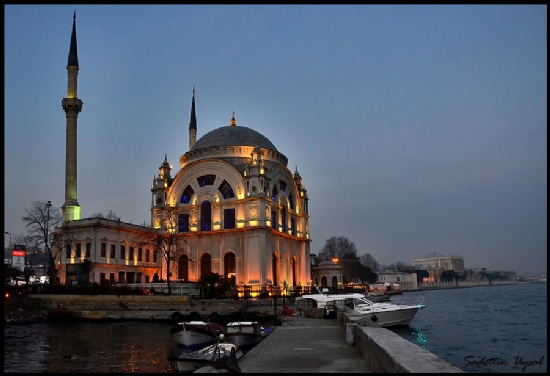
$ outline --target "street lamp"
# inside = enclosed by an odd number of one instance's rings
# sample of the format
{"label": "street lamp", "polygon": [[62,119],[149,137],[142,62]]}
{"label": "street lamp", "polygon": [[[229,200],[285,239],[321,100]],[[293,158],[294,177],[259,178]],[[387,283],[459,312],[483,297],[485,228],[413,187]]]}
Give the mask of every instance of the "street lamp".
{"label": "street lamp", "polygon": [[10,243],[9,241],[10,249],[12,244],[11,242],[11,238],[12,234],[11,233],[6,231],[5,234],[8,234],[10,237]]}
{"label": "street lamp", "polygon": [[[49,240],[48,233],[49,228],[50,212],[50,207],[52,206],[51,201],[47,201],[46,208],[47,206],[47,219],[45,232],[46,234],[46,249],[45,253],[48,250],[48,244]],[[46,274],[46,266],[45,262],[48,258],[49,257],[45,254],[46,260],[44,260],[43,269],[43,273],[45,277]]]}

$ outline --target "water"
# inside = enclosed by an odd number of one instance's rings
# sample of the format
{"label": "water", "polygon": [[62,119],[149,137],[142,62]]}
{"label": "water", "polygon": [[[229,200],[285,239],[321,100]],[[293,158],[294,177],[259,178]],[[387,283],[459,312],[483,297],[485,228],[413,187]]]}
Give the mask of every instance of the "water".
{"label": "water", "polygon": [[[414,300],[424,295],[427,308],[418,312],[410,326],[391,330],[466,372],[482,373],[534,372],[547,373],[547,285],[543,283],[500,286],[408,292],[398,297],[392,297],[393,302],[401,299]],[[4,329],[4,373],[21,372],[47,373],[60,372],[105,373],[129,372],[142,373],[169,373],[174,372],[167,358],[174,350],[176,343],[171,336],[172,325],[165,323],[130,322],[117,323],[42,323],[25,326],[8,327]],[[541,365],[527,362],[538,362],[544,357]],[[515,365],[516,359],[524,363]]]}
{"label": "water", "polygon": [[[535,283],[533,284],[521,284],[441,290],[406,292],[402,295],[403,299],[414,299],[424,295],[427,308],[418,312],[411,324],[407,327],[390,329],[397,334],[431,352],[451,364],[469,373],[509,373],[524,372],[547,373],[547,283]],[[397,297],[391,301],[398,301]]]}
{"label": "water", "polygon": [[27,326],[20,326],[4,328],[4,372],[61,373],[69,372],[92,373],[162,373],[173,372],[167,358],[177,344],[171,336],[170,330],[172,326],[166,323],[151,323],[131,321],[119,323],[40,323]]}

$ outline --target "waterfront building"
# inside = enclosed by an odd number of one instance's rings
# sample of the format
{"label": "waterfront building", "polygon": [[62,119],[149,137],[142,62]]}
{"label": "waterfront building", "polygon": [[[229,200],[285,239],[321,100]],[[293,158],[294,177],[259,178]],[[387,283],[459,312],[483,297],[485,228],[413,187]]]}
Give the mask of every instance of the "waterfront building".
{"label": "waterfront building", "polygon": [[[54,238],[57,255],[56,263],[62,283],[96,282],[125,283],[151,282],[156,273],[160,279],[170,278],[185,281],[198,281],[206,275],[217,273],[234,285],[271,286],[311,286],[310,241],[308,195],[297,166],[293,174],[287,167],[288,159],[267,137],[248,127],[238,126],[234,113],[228,125],[214,129],[197,139],[198,128],[195,105],[195,88],[192,96],[188,148],[179,158],[179,169],[174,175],[166,154],[149,188],[151,192],[151,224],[138,225],[107,218],[80,218],[81,208],[77,198],[77,141],[76,132],[78,116],[83,104],[77,94],[77,76],[79,69],[76,38],[76,15],[75,11],[67,68],[68,74],[68,92],[62,103],[67,117],[65,191],[62,226],[55,229]],[[86,272],[82,267],[83,260],[89,260],[94,267]]]}
{"label": "waterfront building", "polygon": [[445,271],[453,270],[460,273],[464,271],[464,260],[462,256],[454,255],[445,256],[434,252],[435,253],[430,254],[423,258],[411,260],[411,265],[418,268],[423,269],[437,269]]}
{"label": "waterfront building", "polygon": [[312,266],[312,280],[314,284],[321,288],[329,288],[333,291],[335,291],[343,289],[343,265],[338,264],[337,260],[328,260],[320,262],[317,266]]}
{"label": "waterfront building", "polygon": [[378,278],[376,283],[387,283],[391,284],[395,283],[400,285],[402,291],[418,290],[417,273],[412,273],[396,271],[376,271]]}

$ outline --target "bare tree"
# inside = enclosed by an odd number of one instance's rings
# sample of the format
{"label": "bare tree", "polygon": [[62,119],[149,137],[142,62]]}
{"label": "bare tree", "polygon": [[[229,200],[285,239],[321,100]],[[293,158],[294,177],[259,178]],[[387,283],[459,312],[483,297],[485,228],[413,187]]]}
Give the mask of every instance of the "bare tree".
{"label": "bare tree", "polygon": [[21,218],[28,230],[28,235],[36,244],[44,246],[48,259],[48,275],[51,281],[55,280],[56,275],[55,260],[58,254],[56,247],[53,247],[53,241],[54,229],[61,221],[61,213],[60,209],[52,206],[50,201],[45,202],[37,201],[32,201],[30,209],[25,209],[25,215]]}
{"label": "bare tree", "polygon": [[102,218],[111,220],[115,220],[120,221],[121,219],[121,217],[117,216],[111,209],[107,215],[105,215],[101,212],[96,213],[90,216],[90,218]]}
{"label": "bare tree", "polygon": [[395,265],[397,271],[400,271],[406,269],[408,267],[405,263],[398,261]]}
{"label": "bare tree", "polygon": [[[52,247],[52,252],[55,256],[56,259],[58,256],[61,260],[61,253],[64,251],[70,255],[74,253],[75,240],[76,238],[75,231],[66,226],[64,226],[61,231],[57,232],[54,237]],[[70,256],[66,257],[70,259]]]}
{"label": "bare tree", "polygon": [[360,255],[361,263],[364,265],[368,267],[373,271],[379,271],[380,269],[380,265],[377,261],[371,254],[367,253],[361,256]]}
{"label": "bare tree", "polygon": [[154,247],[155,250],[159,252],[166,263],[167,270],[166,273],[166,277],[168,288],[168,293],[171,294],[171,284],[170,280],[171,274],[171,265],[173,261],[177,260],[180,252],[178,250],[175,241],[183,235],[177,232],[177,226],[178,216],[174,208],[167,207],[162,209],[159,213],[160,215],[160,228],[154,229],[156,228],[149,227],[145,234],[141,236],[142,240],[140,243],[143,245],[148,245]]}
{"label": "bare tree", "polygon": [[333,237],[327,240],[325,245],[319,253],[319,260],[329,260],[333,258],[343,259],[343,258],[357,255],[357,250],[353,242],[350,242],[348,238],[340,236],[341,237]]}

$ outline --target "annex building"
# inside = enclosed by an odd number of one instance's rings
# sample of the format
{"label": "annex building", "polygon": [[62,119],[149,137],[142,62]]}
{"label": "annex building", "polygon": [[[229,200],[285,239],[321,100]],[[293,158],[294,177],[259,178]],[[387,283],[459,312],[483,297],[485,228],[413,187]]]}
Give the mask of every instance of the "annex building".
{"label": "annex building", "polygon": [[[58,254],[56,262],[62,284],[89,278],[91,282],[106,283],[150,283],[156,273],[161,279],[199,281],[202,276],[216,272],[234,285],[283,286],[311,286],[308,195],[297,168],[292,172],[287,168],[288,158],[265,136],[250,128],[238,126],[234,114],[227,125],[213,129],[197,139],[197,126],[194,88],[192,98],[188,140],[182,140],[187,145],[179,159],[179,169],[173,170],[166,154],[150,186],[140,188],[151,190],[151,201],[143,204],[151,207],[151,225],[138,225],[105,218],[80,218],[81,209],[77,196],[77,120],[83,104],[77,94],[77,77],[79,69],[76,38],[76,15],[75,11],[67,68],[68,76],[68,96],[61,101],[66,117],[66,149],[65,202],[62,208],[63,224],[55,229],[54,240]],[[86,259],[92,262],[93,268],[84,277],[79,265]],[[168,269],[167,256],[171,259]]]}

